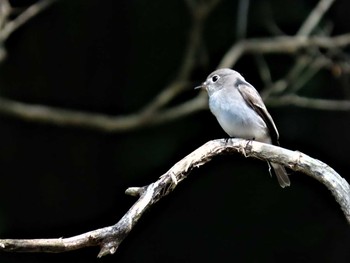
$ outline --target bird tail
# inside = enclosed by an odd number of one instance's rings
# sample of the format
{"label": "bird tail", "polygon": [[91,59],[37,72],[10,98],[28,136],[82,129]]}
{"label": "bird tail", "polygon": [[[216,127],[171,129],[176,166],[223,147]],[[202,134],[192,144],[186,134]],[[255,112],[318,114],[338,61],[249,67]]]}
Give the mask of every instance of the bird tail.
{"label": "bird tail", "polygon": [[290,186],[290,181],[287,173],[284,167],[284,166],[281,165],[276,163],[270,163],[273,168],[276,175],[277,179],[279,183],[282,188],[289,186]]}

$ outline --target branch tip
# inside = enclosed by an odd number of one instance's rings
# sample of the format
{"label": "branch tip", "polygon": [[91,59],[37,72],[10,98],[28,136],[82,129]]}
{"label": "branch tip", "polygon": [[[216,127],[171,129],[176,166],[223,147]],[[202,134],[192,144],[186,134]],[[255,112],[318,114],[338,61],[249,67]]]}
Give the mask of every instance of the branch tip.
{"label": "branch tip", "polygon": [[112,255],[116,252],[117,248],[118,247],[110,247],[112,248],[107,247],[103,247],[103,249],[102,247],[97,257],[100,258],[104,256],[109,255],[109,254]]}
{"label": "branch tip", "polygon": [[136,196],[136,197],[141,195],[145,190],[144,187],[131,187],[127,189],[126,188],[125,194],[128,195],[132,196]]}

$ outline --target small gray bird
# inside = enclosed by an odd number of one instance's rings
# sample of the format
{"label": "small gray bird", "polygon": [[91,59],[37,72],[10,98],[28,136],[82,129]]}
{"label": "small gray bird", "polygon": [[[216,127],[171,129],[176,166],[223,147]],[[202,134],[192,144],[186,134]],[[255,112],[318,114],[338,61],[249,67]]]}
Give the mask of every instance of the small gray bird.
{"label": "small gray bird", "polygon": [[[195,88],[204,88],[208,92],[209,98],[209,107],[212,113],[214,114],[223,130],[231,137],[235,137],[258,141],[271,144],[279,145],[279,134],[272,118],[265,106],[261,97],[254,87],[249,83],[237,72],[227,68],[223,68],[212,72],[202,84]],[[290,185],[290,181],[286,171],[282,165],[275,163],[271,163],[277,177],[279,183],[282,188]]]}

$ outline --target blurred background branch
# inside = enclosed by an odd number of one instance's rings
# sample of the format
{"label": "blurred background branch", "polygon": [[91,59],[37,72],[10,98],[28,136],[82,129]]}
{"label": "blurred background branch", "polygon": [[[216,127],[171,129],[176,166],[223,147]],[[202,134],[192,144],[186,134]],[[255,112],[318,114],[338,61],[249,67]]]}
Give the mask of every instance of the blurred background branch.
{"label": "blurred background branch", "polygon": [[[249,7],[249,1],[239,1],[237,21],[237,40],[228,51],[224,54],[218,67],[234,67],[239,59],[248,54],[258,54],[257,66],[266,87],[261,91],[266,102],[272,106],[282,107],[287,105],[328,110],[347,110],[348,101],[343,101],[338,104],[334,101],[311,99],[302,101],[297,94],[318,71],[324,68],[336,68],[337,72],[349,72],[349,66],[348,60],[343,63],[336,63],[329,57],[319,52],[310,57],[297,53],[302,50],[339,50],[350,45],[350,34],[345,34],[333,36],[317,35],[311,35],[319,25],[322,18],[334,1],[328,0],[321,0],[310,13],[298,31],[294,36],[278,36],[255,39],[249,38],[245,40]],[[116,116],[65,109],[43,105],[37,105],[1,98],[0,114],[11,116],[27,121],[46,123],[56,125],[63,125],[89,128],[102,131],[113,132],[121,132],[142,127],[171,121],[206,108],[205,94],[200,94],[194,98],[174,106],[168,106],[174,99],[194,86],[191,75],[196,66],[200,47],[204,44],[202,36],[205,22],[213,11],[220,1],[216,0],[201,1],[187,0],[187,4],[192,18],[192,25],[188,34],[187,46],[185,50],[184,57],[174,80],[156,95],[154,99],[138,112]],[[29,7],[11,20],[10,15],[13,11],[8,1],[2,1],[0,8],[1,15],[0,26],[0,44],[2,51],[1,62],[5,57],[4,41],[17,29],[33,17],[53,3],[53,0],[41,0]],[[263,57],[274,53],[290,55],[297,57],[295,64],[285,77],[273,82],[271,74],[268,69],[268,64]],[[290,86],[289,96],[283,98],[282,93],[286,92]]]}
{"label": "blurred background branch", "polygon": [[[34,17],[54,3],[57,0],[41,0],[33,4],[22,11],[18,11],[16,8],[12,8],[11,4],[10,4],[9,0],[1,0],[0,3],[0,64],[5,59],[7,54],[4,43],[10,36],[14,32]],[[15,18],[11,17],[15,16]]]}

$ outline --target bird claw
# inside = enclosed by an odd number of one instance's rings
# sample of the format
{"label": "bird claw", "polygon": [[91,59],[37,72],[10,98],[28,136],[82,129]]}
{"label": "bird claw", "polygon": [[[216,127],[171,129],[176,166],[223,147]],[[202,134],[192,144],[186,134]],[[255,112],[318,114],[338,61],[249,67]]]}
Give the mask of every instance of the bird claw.
{"label": "bird claw", "polygon": [[242,153],[246,158],[248,157],[246,149],[249,151],[251,150],[251,145],[249,148],[249,144],[251,144],[251,143],[254,139],[252,140],[247,140],[247,141],[244,147],[242,148],[241,149]]}

